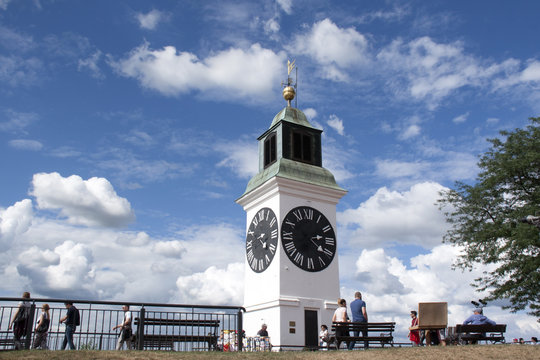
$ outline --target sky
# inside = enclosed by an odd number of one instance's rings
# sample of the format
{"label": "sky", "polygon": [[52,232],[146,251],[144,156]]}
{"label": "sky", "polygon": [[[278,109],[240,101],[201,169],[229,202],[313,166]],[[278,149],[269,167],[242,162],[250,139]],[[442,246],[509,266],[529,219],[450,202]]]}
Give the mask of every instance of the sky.
{"label": "sky", "polygon": [[[246,216],[241,206],[235,203],[258,168],[257,137],[269,128],[273,118],[286,104],[280,94],[287,75],[287,60],[296,60],[298,93],[293,105],[303,111],[314,126],[322,130],[323,164],[348,192],[336,207],[341,296],[351,301],[356,290],[362,291],[371,321],[397,321],[396,338],[406,339],[410,311],[425,301],[448,301],[450,326],[461,322],[473,311],[470,302],[484,296],[469,285],[486,267],[464,272],[451,268],[461,250],[441,241],[448,227],[436,204],[440,192],[458,182],[475,183],[478,157],[490,147],[487,139],[497,137],[499,131],[525,127],[530,116],[540,116],[540,49],[538,45],[540,1],[327,1],[323,0],[213,1],[0,0],[0,292],[0,296],[18,296],[26,290],[39,297],[206,304],[243,305]],[[502,301],[488,304],[485,315],[508,326],[507,338],[540,336],[540,325],[534,317],[501,309]]]}

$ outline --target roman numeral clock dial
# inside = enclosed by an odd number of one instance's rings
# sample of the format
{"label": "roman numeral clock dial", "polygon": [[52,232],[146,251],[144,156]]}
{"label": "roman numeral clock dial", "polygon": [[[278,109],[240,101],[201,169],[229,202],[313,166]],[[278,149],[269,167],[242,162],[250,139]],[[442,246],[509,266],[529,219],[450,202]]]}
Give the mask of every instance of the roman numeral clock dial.
{"label": "roman numeral clock dial", "polygon": [[277,250],[278,236],[278,222],[274,212],[269,208],[266,207],[259,210],[255,215],[251,221],[247,232],[246,241],[246,256],[251,269],[255,272],[260,273],[266,270],[272,261]]}
{"label": "roman numeral clock dial", "polygon": [[283,247],[288,258],[298,267],[306,271],[315,272],[320,271],[329,266],[333,259],[336,252],[336,240],[335,233],[328,219],[320,212],[312,207],[302,206],[293,209],[287,214],[283,221],[281,228],[281,234]]}

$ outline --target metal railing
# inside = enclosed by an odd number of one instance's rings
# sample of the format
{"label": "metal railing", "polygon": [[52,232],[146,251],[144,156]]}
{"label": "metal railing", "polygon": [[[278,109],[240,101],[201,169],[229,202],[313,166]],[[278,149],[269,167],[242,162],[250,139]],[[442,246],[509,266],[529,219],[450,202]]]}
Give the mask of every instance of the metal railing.
{"label": "metal railing", "polygon": [[[129,304],[132,317],[132,327],[133,331],[131,349],[144,350],[204,351],[235,350],[242,351],[242,341],[238,341],[238,334],[242,334],[242,315],[245,309],[239,306],[222,306],[121,302],[80,300],[71,300],[80,313],[80,323],[74,335],[74,344],[77,349],[98,350],[115,350],[121,330],[111,330],[115,326],[122,323],[124,314],[120,306]],[[30,349],[36,336],[35,328],[40,316],[41,304],[49,303],[50,323],[47,342],[49,350],[60,350],[65,337],[65,325],[60,323],[60,319],[68,313],[64,305],[65,299],[51,299],[35,298],[27,299],[0,297],[0,351],[14,349],[13,332],[9,328],[9,323],[17,311],[20,301],[28,301],[31,305],[25,336],[21,340],[24,348]]]}

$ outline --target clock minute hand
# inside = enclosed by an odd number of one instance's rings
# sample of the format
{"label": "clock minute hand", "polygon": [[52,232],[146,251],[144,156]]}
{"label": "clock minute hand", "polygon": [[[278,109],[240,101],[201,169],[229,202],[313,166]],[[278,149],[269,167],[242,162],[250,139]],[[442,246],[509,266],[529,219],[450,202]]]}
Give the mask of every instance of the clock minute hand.
{"label": "clock minute hand", "polygon": [[[317,247],[317,251],[322,252],[323,252],[323,250],[322,246],[317,244],[313,239],[313,237],[310,239],[313,244]],[[323,238],[318,235],[317,234],[317,239],[321,238]]]}

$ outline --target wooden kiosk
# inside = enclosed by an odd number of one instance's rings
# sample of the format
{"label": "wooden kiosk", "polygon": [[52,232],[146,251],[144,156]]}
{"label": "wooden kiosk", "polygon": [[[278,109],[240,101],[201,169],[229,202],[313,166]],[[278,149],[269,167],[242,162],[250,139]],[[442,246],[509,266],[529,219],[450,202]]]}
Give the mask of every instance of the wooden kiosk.
{"label": "wooden kiosk", "polygon": [[430,330],[444,330],[447,328],[448,320],[448,311],[447,302],[427,302],[418,304],[418,326],[412,327],[413,330],[425,330],[426,334],[426,346],[430,346],[431,344]]}

